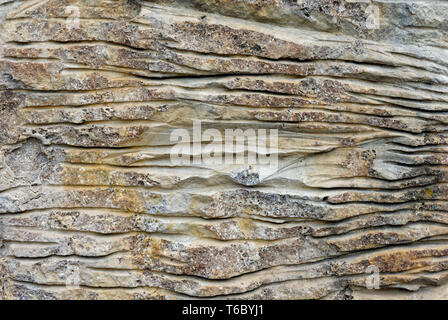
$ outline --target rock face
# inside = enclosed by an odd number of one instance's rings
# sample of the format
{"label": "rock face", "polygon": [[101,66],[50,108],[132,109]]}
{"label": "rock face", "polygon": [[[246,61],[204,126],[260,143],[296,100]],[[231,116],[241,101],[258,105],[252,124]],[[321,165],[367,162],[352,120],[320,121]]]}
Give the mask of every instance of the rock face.
{"label": "rock face", "polygon": [[[448,167],[448,1],[337,0],[0,0],[0,299],[188,299],[192,298],[267,299],[299,299],[448,298]],[[203,161],[210,138],[195,134],[193,123],[200,123],[203,131],[222,133],[234,129],[278,132],[276,143],[269,140],[271,163],[220,163]],[[181,150],[189,162],[173,163],[173,130],[192,133],[191,146]],[[249,154],[249,150],[226,150],[225,155]],[[252,152],[260,159],[261,151]]]}

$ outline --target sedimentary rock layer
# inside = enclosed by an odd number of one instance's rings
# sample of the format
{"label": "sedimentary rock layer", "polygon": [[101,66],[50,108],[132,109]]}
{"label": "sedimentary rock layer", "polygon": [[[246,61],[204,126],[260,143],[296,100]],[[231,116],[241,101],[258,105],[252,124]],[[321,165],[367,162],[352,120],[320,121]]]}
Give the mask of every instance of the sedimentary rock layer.
{"label": "sedimentary rock layer", "polygon": [[[448,259],[448,5],[446,1],[250,0],[46,0],[0,0],[0,299],[293,299],[446,298]],[[174,143],[169,137],[174,129],[192,130],[193,121],[201,121],[203,129],[278,129],[277,168],[246,164],[220,165],[201,162],[176,166],[169,156]],[[78,276],[76,286],[67,285],[68,270]]]}

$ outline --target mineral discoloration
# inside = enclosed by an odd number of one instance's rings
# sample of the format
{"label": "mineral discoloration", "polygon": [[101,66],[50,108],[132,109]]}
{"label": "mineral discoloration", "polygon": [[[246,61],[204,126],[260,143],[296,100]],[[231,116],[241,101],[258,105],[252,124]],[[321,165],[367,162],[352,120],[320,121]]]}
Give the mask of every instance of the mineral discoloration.
{"label": "mineral discoloration", "polygon": [[[448,71],[447,38],[448,4],[441,1],[405,1],[255,0],[192,0],[40,1],[4,1],[0,7],[0,299],[304,299],[445,298],[448,269],[448,135]],[[179,166],[170,161],[172,129],[192,130],[193,120],[201,120],[204,129],[278,129],[278,168],[266,175],[260,174],[260,166],[244,164],[222,166],[204,163]],[[66,272],[72,268],[77,269],[78,287],[69,286]],[[378,271],[378,288],[370,290],[371,267]],[[73,22],[73,7],[81,19]]]}

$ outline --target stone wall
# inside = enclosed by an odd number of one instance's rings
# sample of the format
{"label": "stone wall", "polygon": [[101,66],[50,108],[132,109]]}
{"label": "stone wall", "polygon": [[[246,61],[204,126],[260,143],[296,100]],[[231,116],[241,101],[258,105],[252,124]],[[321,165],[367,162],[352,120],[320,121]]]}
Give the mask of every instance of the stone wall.
{"label": "stone wall", "polygon": [[[179,299],[204,298],[255,299],[302,299],[447,298],[448,250],[448,1],[343,0],[0,0],[0,299]],[[193,132],[193,123],[200,123],[203,131],[222,133],[232,129],[278,132],[278,140],[267,156],[277,160],[274,167],[265,163],[219,163],[202,161],[209,140]],[[173,130],[192,133],[192,145],[183,155],[192,162],[173,163]]]}

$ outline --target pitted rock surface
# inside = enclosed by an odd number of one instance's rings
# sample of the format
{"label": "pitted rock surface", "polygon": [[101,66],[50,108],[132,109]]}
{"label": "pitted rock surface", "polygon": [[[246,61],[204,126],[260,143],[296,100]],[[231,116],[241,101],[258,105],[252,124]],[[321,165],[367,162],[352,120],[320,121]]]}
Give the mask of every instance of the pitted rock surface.
{"label": "pitted rock surface", "polygon": [[[337,0],[0,0],[0,299],[448,299],[448,48],[448,1]],[[172,129],[191,129],[194,120],[201,120],[204,129],[278,129],[278,168],[263,175],[260,166],[239,165],[221,166],[199,163],[175,166],[170,159]],[[69,281],[67,270],[76,271],[76,285]]]}

